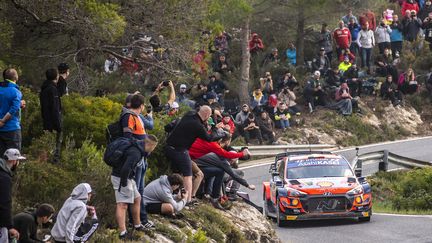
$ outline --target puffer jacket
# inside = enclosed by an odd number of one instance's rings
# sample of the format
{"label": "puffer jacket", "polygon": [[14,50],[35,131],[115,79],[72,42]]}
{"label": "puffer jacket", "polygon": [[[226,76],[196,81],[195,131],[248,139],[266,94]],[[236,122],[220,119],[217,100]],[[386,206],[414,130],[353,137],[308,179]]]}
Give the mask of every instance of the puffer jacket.
{"label": "puffer jacket", "polygon": [[391,42],[390,35],[392,31],[392,30],[389,25],[384,27],[380,25],[381,26],[378,26],[375,32],[376,36],[376,42],[378,43]]}

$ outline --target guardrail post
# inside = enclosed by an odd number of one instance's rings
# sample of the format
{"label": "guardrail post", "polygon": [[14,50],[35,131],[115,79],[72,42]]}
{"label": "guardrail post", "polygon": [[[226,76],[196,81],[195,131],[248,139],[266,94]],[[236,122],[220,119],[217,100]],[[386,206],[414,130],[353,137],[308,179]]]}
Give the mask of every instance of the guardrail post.
{"label": "guardrail post", "polygon": [[388,171],[388,161],[389,151],[387,150],[382,151],[384,152],[382,160],[383,161],[379,163],[379,171]]}

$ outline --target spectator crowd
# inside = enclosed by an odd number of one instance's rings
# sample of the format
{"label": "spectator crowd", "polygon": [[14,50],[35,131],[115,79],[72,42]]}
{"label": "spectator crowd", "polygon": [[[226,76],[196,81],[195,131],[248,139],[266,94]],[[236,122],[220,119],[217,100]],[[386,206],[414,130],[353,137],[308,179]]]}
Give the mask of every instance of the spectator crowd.
{"label": "spectator crowd", "polygon": [[[342,17],[333,31],[329,31],[327,23],[322,25],[317,46],[317,56],[307,64],[298,63],[296,48],[293,43],[288,43],[284,55],[288,66],[292,69],[299,65],[308,65],[311,73],[303,86],[289,70],[277,77],[266,71],[251,91],[249,104],[238,104],[236,99],[227,98],[233,93],[226,81],[236,71],[230,62],[230,34],[225,32],[217,33],[209,46],[199,50],[193,60],[197,67],[197,75],[202,77],[206,68],[211,67],[213,72],[207,79],[191,86],[185,83],[179,84],[177,90],[175,83],[168,80],[160,82],[150,95],[148,106],[143,94],[137,92],[128,95],[117,120],[107,126],[108,141],[104,157],[104,162],[112,168],[111,181],[115,199],[116,218],[120,239],[127,239],[130,230],[145,231],[154,229],[154,223],[148,218],[148,214],[160,214],[172,217],[180,217],[183,209],[196,206],[197,199],[203,199],[219,210],[226,210],[226,202],[240,200],[237,193],[241,185],[255,191],[255,186],[248,183],[244,178],[244,173],[238,169],[238,160],[246,160],[251,157],[247,146],[237,151],[231,145],[232,140],[243,137],[246,146],[253,143],[264,144],[278,144],[278,135],[289,132],[290,127],[299,123],[303,112],[313,113],[320,107],[337,110],[341,115],[348,116],[355,112],[360,112],[359,97],[375,93],[395,106],[401,106],[404,96],[418,93],[420,84],[413,68],[401,70],[399,65],[403,48],[419,49],[419,41],[428,43],[432,51],[432,9],[431,0],[422,1],[406,0],[399,1],[402,11],[400,16],[388,9],[379,16],[368,10],[356,16],[351,9]],[[88,183],[77,184],[58,212],[48,203],[38,205],[33,209],[12,216],[12,175],[24,158],[21,154],[21,141],[20,112],[26,105],[18,85],[18,72],[11,67],[3,71],[3,80],[0,84],[0,198],[0,242],[8,242],[9,238],[24,242],[40,242],[36,232],[39,226],[54,222],[48,242],[86,242],[99,226],[96,210],[91,204],[92,198],[96,195]],[[41,115],[43,119],[43,129],[56,134],[54,163],[61,163],[62,129],[62,96],[68,95],[67,82],[70,70],[66,63],[61,63],[57,68],[47,69],[40,93]],[[148,133],[154,128],[154,113],[173,118],[171,123],[165,124],[166,140],[162,146],[165,155],[171,165],[172,174],[168,172],[146,185],[148,159],[159,143],[158,138]],[[264,53],[261,65],[266,66],[282,62],[278,49],[273,47],[267,50],[262,37],[257,33],[253,33],[248,44],[252,60],[256,62],[260,52]],[[110,54],[105,62],[104,71],[108,74],[122,70],[133,74],[137,70],[133,62],[129,63]],[[426,77],[426,88],[432,95],[432,74]],[[191,109],[177,119],[181,106]],[[211,53],[211,62],[203,65],[207,53]],[[203,32],[202,38],[209,38],[209,32]],[[377,81],[380,76],[384,82]]]}

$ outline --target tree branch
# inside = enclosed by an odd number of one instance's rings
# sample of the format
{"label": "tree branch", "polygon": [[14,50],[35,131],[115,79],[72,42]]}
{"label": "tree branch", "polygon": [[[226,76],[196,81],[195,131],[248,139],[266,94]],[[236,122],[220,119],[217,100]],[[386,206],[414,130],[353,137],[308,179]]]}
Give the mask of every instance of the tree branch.
{"label": "tree branch", "polygon": [[46,24],[50,23],[57,24],[66,25],[66,23],[62,21],[55,18],[52,18],[44,21],[37,15],[33,12],[31,11],[27,8],[20,4],[19,4],[17,0],[11,0],[16,9],[22,10],[24,11],[40,24]]}

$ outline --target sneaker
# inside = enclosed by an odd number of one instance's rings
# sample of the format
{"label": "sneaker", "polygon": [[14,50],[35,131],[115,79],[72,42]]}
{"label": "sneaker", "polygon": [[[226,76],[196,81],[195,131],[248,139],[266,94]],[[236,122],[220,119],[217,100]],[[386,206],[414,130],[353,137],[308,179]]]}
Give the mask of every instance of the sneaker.
{"label": "sneaker", "polygon": [[146,221],[148,222],[143,223],[143,226],[147,229],[151,229],[155,228],[155,226],[154,222],[153,222],[149,220]]}
{"label": "sneaker", "polygon": [[[147,227],[145,225],[141,224],[138,226],[134,226],[134,230],[139,231],[146,231],[152,229],[152,227],[148,222],[146,223]],[[153,227],[154,229],[154,224]]]}
{"label": "sneaker", "polygon": [[219,202],[219,199],[217,198],[211,198],[210,201],[213,207],[220,210],[225,211],[225,210]]}
{"label": "sneaker", "polygon": [[128,232],[126,232],[122,234],[120,232],[119,237],[119,239],[122,240],[126,240],[128,235]]}
{"label": "sneaker", "polygon": [[196,206],[198,204],[198,200],[193,198],[191,198],[193,199],[185,204],[188,206]]}

